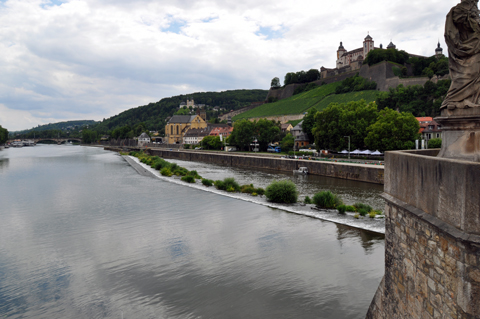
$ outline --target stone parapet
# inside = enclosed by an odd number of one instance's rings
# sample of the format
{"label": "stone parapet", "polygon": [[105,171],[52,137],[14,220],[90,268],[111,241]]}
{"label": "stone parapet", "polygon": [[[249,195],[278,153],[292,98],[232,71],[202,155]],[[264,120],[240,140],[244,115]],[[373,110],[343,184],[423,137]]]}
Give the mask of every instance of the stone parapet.
{"label": "stone parapet", "polygon": [[385,158],[385,232],[386,243],[385,252],[385,275],[367,314],[367,319],[393,318],[419,318],[423,319],[444,318],[464,319],[480,318],[480,213],[478,197],[480,193],[480,164],[469,162],[435,157],[439,150],[388,152]]}
{"label": "stone parapet", "polygon": [[[404,202],[417,208],[468,234],[480,235],[480,163],[427,156],[423,156],[421,152],[409,151],[398,151],[396,152],[387,152],[385,156],[386,169],[385,174],[385,192]],[[429,151],[431,156],[433,151]]]}

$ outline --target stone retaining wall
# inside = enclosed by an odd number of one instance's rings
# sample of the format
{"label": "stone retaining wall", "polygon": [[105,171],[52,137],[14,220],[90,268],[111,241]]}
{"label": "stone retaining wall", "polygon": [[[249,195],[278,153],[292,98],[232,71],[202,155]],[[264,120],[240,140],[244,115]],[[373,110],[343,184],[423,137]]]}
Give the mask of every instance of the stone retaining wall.
{"label": "stone retaining wall", "polygon": [[238,167],[267,169],[288,172],[292,172],[300,167],[308,167],[310,175],[311,174],[372,183],[383,184],[384,172],[383,166],[355,164],[328,162],[277,158],[273,157],[255,156],[251,156],[193,151],[171,151],[156,149],[149,149],[150,154],[169,159],[175,159],[188,161],[203,162],[227,166]]}

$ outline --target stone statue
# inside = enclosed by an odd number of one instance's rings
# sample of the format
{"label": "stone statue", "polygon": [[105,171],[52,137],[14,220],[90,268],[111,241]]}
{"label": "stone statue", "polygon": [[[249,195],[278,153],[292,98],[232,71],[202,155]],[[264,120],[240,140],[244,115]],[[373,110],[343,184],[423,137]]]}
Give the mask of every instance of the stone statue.
{"label": "stone statue", "polygon": [[447,16],[445,28],[445,39],[448,46],[450,75],[452,80],[451,86],[441,108],[450,110],[476,107],[480,107],[480,16],[479,18],[478,0],[462,0],[459,4],[452,8]]}

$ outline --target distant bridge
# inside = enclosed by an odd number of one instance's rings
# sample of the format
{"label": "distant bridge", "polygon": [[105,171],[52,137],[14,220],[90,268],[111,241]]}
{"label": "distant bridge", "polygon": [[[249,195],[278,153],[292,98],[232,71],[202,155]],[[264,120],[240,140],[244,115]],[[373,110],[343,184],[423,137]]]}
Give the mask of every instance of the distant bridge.
{"label": "distant bridge", "polygon": [[[66,143],[70,141],[82,142],[82,139],[80,138],[37,138],[33,139],[22,139],[22,141],[33,141],[36,143],[43,141],[52,141],[57,143],[58,145]],[[15,141],[18,141],[18,139],[11,139],[6,142],[11,143]]]}

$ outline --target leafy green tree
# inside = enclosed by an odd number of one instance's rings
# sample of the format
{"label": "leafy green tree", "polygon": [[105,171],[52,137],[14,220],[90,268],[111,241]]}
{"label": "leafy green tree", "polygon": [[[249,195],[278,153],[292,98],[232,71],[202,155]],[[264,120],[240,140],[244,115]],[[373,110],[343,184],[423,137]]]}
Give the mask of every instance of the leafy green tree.
{"label": "leafy green tree", "polygon": [[0,128],[0,144],[5,144],[8,139],[9,133],[7,129],[3,128],[2,127],[1,125]]}
{"label": "leafy green tree", "polygon": [[266,151],[269,143],[274,142],[280,139],[280,134],[281,132],[279,124],[273,121],[263,119],[253,122],[244,119],[239,121],[235,122],[233,131],[228,140],[229,144],[238,146],[239,148],[244,150],[249,149],[250,145],[253,141],[255,137],[257,140],[261,151]]}
{"label": "leafy green tree", "polygon": [[376,82],[372,81],[370,81],[362,77],[360,77],[358,73],[355,76],[348,78],[341,82],[341,85],[338,86],[335,91],[336,94],[348,93],[348,92],[368,90],[375,90],[377,86]]}
{"label": "leafy green tree", "polygon": [[376,105],[374,102],[368,104],[363,100],[344,104],[332,103],[324,110],[315,114],[315,124],[312,131],[317,148],[321,149],[340,150],[348,147],[348,141],[344,136],[350,136],[351,146],[352,149],[359,148],[364,148],[365,144],[364,140],[367,134],[366,129],[377,120],[378,112]]}
{"label": "leafy green tree", "polygon": [[111,134],[112,138],[117,139],[124,139],[133,138],[134,134],[134,133],[129,125],[125,125],[125,126],[118,128],[114,129]]}
{"label": "leafy green tree", "polygon": [[302,128],[303,132],[304,132],[308,135],[310,143],[314,143],[314,139],[312,131],[314,127],[315,123],[315,116],[318,112],[315,108],[311,108],[303,119]]}
{"label": "leafy green tree", "polygon": [[428,148],[441,148],[442,144],[442,139],[438,138],[433,138],[428,141]]}
{"label": "leafy green tree", "polygon": [[292,150],[294,145],[294,138],[292,134],[290,133],[288,133],[282,140],[280,144],[281,148],[283,152],[288,152]]}
{"label": "leafy green tree", "polygon": [[188,109],[185,105],[184,107],[180,109],[176,112],[175,111],[175,115],[188,115],[190,112],[189,107]]}
{"label": "leafy green tree", "polygon": [[367,128],[367,136],[365,139],[365,143],[368,148],[383,151],[410,149],[414,148],[414,141],[419,138],[419,123],[411,113],[404,112],[400,113],[396,111],[387,108],[379,112],[377,121]]}
{"label": "leafy green tree", "polygon": [[220,141],[220,137],[218,136],[205,136],[200,143],[203,148],[213,150],[219,150],[221,149],[223,145],[222,141]]}
{"label": "leafy green tree", "polygon": [[279,88],[281,87],[280,80],[278,77],[274,77],[271,82],[271,88]]}
{"label": "leafy green tree", "polygon": [[310,69],[310,70],[306,72],[305,78],[305,82],[311,82],[316,81],[320,79],[320,73],[318,69]]}
{"label": "leafy green tree", "polygon": [[82,132],[82,142],[85,144],[89,144],[94,142],[98,140],[97,132],[91,130],[85,129]]}
{"label": "leafy green tree", "polygon": [[254,123],[244,119],[234,122],[234,129],[228,140],[229,144],[238,146],[241,150],[248,150],[250,145],[252,142],[254,134]]}
{"label": "leafy green tree", "polygon": [[278,123],[265,119],[261,119],[254,123],[254,136],[257,138],[259,145],[261,151],[266,151],[268,147],[268,144],[274,142],[279,139],[279,137],[281,130]]}
{"label": "leafy green tree", "polygon": [[418,85],[405,87],[401,84],[396,89],[392,88],[387,92],[378,92],[376,102],[380,110],[388,107],[388,108],[397,110],[401,112],[409,112],[417,116],[430,116],[434,117],[440,115],[440,107],[447,93],[451,83],[451,80],[442,80],[435,83],[431,81],[427,81],[423,87]]}
{"label": "leafy green tree", "polygon": [[383,61],[388,61],[400,64],[402,65],[407,62],[409,58],[409,54],[402,50],[400,51],[396,49],[374,49],[368,53],[363,63],[371,66],[372,65],[379,63]]}

